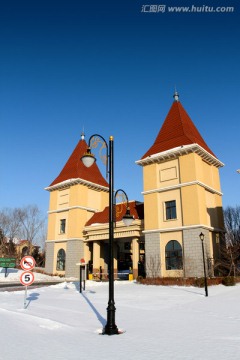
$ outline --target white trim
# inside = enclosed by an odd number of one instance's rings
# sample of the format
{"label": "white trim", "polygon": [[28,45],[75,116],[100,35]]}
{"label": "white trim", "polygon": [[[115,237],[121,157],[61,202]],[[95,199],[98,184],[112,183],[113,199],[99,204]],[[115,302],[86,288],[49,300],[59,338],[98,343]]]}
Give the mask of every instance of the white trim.
{"label": "white trim", "polygon": [[213,193],[217,194],[221,196],[223,195],[223,193],[217,190],[216,190],[209,186],[201,182],[196,180],[197,181],[193,181],[180,184],[174,185],[167,187],[150,190],[142,192],[141,193],[142,195],[146,195],[158,192],[163,192],[178,189],[186,186],[197,185],[204,187],[207,190]]}
{"label": "white trim", "polygon": [[186,230],[191,229],[202,228],[208,230],[220,232],[224,232],[224,229],[217,228],[201,224],[196,225],[182,226],[172,228],[158,229],[148,230],[144,230],[143,232],[144,234],[153,233],[159,233],[172,232]]}
{"label": "white trim", "polygon": [[45,243],[57,243],[71,241],[80,241],[78,240],[84,241],[84,239],[82,238],[66,238],[64,239],[60,239],[46,240]]}
{"label": "white trim", "polygon": [[51,186],[44,188],[45,190],[50,191],[58,190],[59,189],[69,187],[73,185],[80,184],[82,184],[92,188],[108,192],[109,190],[109,188],[89,181],[84,180],[80,178],[72,178],[74,179],[69,179]]}
{"label": "white trim", "polygon": [[70,206],[72,207],[68,207],[60,209],[48,211],[48,214],[59,213],[71,210],[76,209],[86,210],[94,213],[99,212],[99,210],[95,209],[82,206]]}
{"label": "white trim", "polygon": [[158,163],[164,161],[169,160],[173,158],[176,158],[181,155],[187,154],[192,152],[196,153],[200,156],[208,163],[217,166],[215,167],[220,167],[224,166],[224,163],[223,163],[214,156],[207,151],[202,147],[196,143],[188,145],[183,145],[178,147],[155,154],[149,156],[143,159],[134,162],[137,164],[142,166],[154,163]]}

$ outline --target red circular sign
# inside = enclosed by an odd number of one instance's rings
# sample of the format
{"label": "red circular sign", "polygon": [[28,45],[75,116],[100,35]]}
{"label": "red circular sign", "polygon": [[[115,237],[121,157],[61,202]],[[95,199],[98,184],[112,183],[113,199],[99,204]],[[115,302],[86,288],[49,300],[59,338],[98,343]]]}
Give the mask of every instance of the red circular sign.
{"label": "red circular sign", "polygon": [[34,278],[34,274],[30,271],[27,271],[23,272],[20,276],[20,281],[22,284],[23,285],[27,286],[31,285],[34,281],[35,280]]}
{"label": "red circular sign", "polygon": [[22,269],[27,271],[28,270],[32,270],[35,266],[35,259],[31,256],[26,256],[21,259],[20,265]]}

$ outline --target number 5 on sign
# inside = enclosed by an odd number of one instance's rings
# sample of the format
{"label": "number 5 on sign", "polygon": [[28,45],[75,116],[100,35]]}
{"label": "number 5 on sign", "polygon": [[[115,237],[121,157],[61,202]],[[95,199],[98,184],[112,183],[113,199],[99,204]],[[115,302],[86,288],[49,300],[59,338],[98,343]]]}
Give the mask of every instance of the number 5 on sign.
{"label": "number 5 on sign", "polygon": [[27,286],[31,285],[34,281],[34,275],[33,273],[29,271],[26,271],[22,273],[20,277],[20,281],[22,284],[23,285]]}

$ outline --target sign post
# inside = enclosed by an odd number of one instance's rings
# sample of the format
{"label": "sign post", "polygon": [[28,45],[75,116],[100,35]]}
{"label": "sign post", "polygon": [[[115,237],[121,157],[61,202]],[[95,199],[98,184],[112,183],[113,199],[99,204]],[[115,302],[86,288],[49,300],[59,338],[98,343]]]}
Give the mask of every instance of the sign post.
{"label": "sign post", "polygon": [[27,305],[27,286],[31,285],[34,281],[34,274],[29,270],[32,270],[34,268],[35,264],[35,260],[33,257],[29,256],[26,256],[22,258],[20,264],[22,269],[25,270],[20,276],[20,282],[25,286],[24,303],[24,309],[26,309]]}
{"label": "sign post", "polygon": [[80,277],[79,292],[82,293],[82,281],[83,283],[83,290],[85,290],[86,273],[86,264],[84,259],[82,259],[81,258],[80,263],[75,264],[78,265],[80,269]]}
{"label": "sign post", "polygon": [[0,258],[0,267],[5,268],[5,277],[7,277],[8,268],[15,268],[16,266],[16,259],[14,258]]}

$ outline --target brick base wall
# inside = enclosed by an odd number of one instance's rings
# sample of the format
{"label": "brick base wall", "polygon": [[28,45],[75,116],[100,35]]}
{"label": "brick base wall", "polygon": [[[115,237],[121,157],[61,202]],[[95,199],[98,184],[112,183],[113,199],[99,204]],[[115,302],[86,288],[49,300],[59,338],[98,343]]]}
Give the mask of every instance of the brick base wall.
{"label": "brick base wall", "polygon": [[53,272],[54,252],[54,242],[50,243],[51,242],[47,242],[46,245],[46,254],[45,267],[45,271],[50,274],[53,274],[54,270]]}
{"label": "brick base wall", "polygon": [[158,233],[148,233],[150,234],[145,234],[145,263],[146,273],[147,277],[160,277],[161,275],[161,270],[160,249],[160,234]]}
{"label": "brick base wall", "polygon": [[76,265],[76,263],[79,263],[81,258],[84,258],[84,252],[83,241],[81,240],[69,240],[67,241],[66,260],[66,269],[65,276],[68,277],[72,277],[79,278],[79,266]]}
{"label": "brick base wall", "polygon": [[207,268],[207,258],[209,251],[209,233],[205,229],[199,228],[193,229],[183,230],[184,260],[184,273],[185,277],[204,277],[203,259],[202,248],[202,243],[198,235],[202,232],[205,236],[204,241],[205,252],[205,256],[206,270]]}

